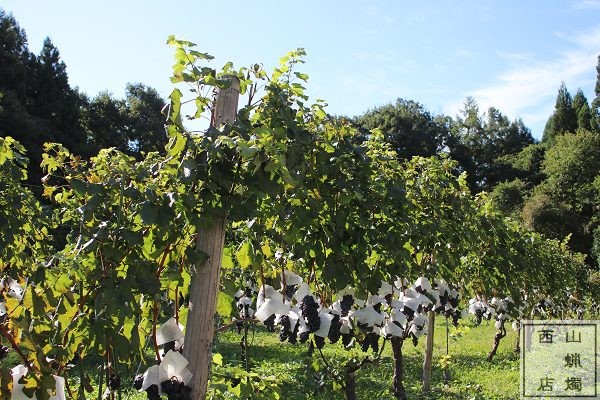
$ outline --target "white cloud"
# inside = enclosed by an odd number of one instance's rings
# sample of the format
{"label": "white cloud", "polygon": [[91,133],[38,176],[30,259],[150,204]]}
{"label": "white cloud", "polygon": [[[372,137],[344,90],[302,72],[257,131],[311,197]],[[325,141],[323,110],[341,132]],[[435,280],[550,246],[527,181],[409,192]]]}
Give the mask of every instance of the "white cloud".
{"label": "white cloud", "polygon": [[582,0],[575,3],[574,8],[578,10],[585,10],[589,9],[600,8],[600,0]]}
{"label": "white cloud", "polygon": [[[571,50],[561,53],[554,59],[546,60],[536,60],[534,56],[528,54],[510,53],[500,54],[500,57],[510,59],[510,67],[497,77],[494,83],[466,92],[463,97],[474,96],[482,111],[493,105],[509,117],[514,118],[520,116],[526,124],[531,126],[543,123],[551,113],[554,100],[561,81],[565,81],[568,88],[573,91],[578,87],[589,82],[589,73],[595,70],[597,57],[600,52],[600,25],[593,30],[574,36],[562,37],[574,45]],[[462,100],[445,105],[446,113],[455,114],[462,105]]]}

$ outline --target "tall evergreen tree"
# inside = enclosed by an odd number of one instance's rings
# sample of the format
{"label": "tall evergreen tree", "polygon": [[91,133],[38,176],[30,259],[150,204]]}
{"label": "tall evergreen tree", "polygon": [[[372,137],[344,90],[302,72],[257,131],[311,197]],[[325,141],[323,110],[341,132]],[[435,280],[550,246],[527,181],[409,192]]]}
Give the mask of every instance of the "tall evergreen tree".
{"label": "tall evergreen tree", "polygon": [[26,64],[29,57],[29,53],[25,31],[21,29],[14,17],[10,14],[6,14],[4,10],[0,8],[0,86],[3,96],[6,96],[8,91],[12,91],[14,96],[20,100],[24,99],[26,95]]}
{"label": "tall evergreen tree", "polygon": [[30,112],[44,121],[47,140],[61,143],[73,151],[79,153],[86,147],[86,140],[84,132],[80,125],[79,97],[77,93],[70,87],[65,63],[61,60],[59,51],[53,44],[50,39],[46,38],[39,56],[31,56],[29,62],[29,72],[28,95],[30,100],[28,106]]}
{"label": "tall evergreen tree", "polygon": [[598,60],[596,68],[597,74],[595,88],[594,90],[595,96],[594,100],[592,101],[591,110],[592,119],[591,120],[592,130],[596,131],[596,132],[600,133],[600,55],[598,55]]}
{"label": "tall evergreen tree", "polygon": [[581,88],[579,88],[576,94],[573,98],[573,106],[576,116],[577,124],[577,128],[580,129],[591,130],[591,123],[592,117],[591,110],[589,106],[588,101]]}
{"label": "tall evergreen tree", "polygon": [[86,146],[85,136],[80,124],[78,95],[69,85],[65,64],[60,59],[60,53],[49,39],[45,39],[41,53],[37,56],[29,51],[26,35],[13,16],[0,9],[0,136],[12,136],[23,144],[31,161],[29,165],[29,182],[38,186],[41,175],[40,162],[44,142],[60,142],[73,151],[80,153]]}
{"label": "tall evergreen tree", "polygon": [[29,100],[29,63],[32,56],[28,48],[25,31],[21,29],[14,17],[0,8],[0,135],[13,137],[21,142],[27,150],[27,156],[31,159],[29,171],[29,182],[39,181],[41,172],[38,166],[41,159],[41,146],[45,138],[43,134],[44,124],[42,120],[31,113],[28,106]]}
{"label": "tall evergreen tree", "polygon": [[25,32],[21,29],[13,16],[0,8],[0,136],[11,135],[18,139],[23,139],[23,133],[35,126],[32,116],[26,111],[27,93],[27,64],[30,56]]}
{"label": "tall evergreen tree", "polygon": [[574,110],[572,98],[563,81],[559,88],[554,111],[545,128],[542,140],[544,142],[552,142],[557,136],[566,132],[575,132],[577,125],[577,117]]}

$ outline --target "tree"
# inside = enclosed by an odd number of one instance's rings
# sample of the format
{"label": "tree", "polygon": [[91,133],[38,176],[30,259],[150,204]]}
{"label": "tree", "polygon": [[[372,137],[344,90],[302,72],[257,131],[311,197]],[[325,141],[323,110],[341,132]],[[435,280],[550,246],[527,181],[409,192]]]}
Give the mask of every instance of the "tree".
{"label": "tree", "polygon": [[31,56],[28,65],[28,96],[29,100],[28,105],[30,113],[43,120],[45,125],[44,130],[47,134],[49,142],[61,143],[74,152],[80,153],[85,149],[86,143],[85,135],[80,123],[79,97],[77,92],[70,87],[65,63],[61,61],[59,51],[53,44],[50,39],[46,38],[39,56]]}
{"label": "tree", "polygon": [[86,131],[89,150],[94,154],[103,148],[114,147],[139,159],[146,153],[150,151],[163,151],[168,139],[165,129],[166,118],[162,113],[165,103],[156,90],[140,83],[129,83],[126,88],[126,99],[119,99],[107,92],[100,92],[91,102],[83,96],[82,103],[82,123]]}
{"label": "tree", "polygon": [[[38,164],[41,159],[41,144],[46,137],[43,122],[32,114],[28,103],[29,61],[32,56],[27,45],[27,38],[25,32],[21,29],[13,16],[0,9],[0,64],[0,136],[12,136],[26,148],[28,157],[35,161],[31,164]],[[38,167],[32,175],[30,166],[29,182],[42,175]]]}
{"label": "tree", "polygon": [[82,115],[82,123],[85,129],[89,146],[92,153],[97,153],[100,149],[113,147],[123,152],[128,152],[129,148],[128,143],[128,131],[127,133],[128,122],[126,108],[126,102],[122,100],[114,98],[112,94],[106,91],[100,93],[92,100],[83,106]]}
{"label": "tree", "polygon": [[600,133],[600,55],[598,55],[598,60],[596,68],[597,73],[596,82],[594,90],[595,97],[591,105],[591,113],[592,117],[591,122],[592,128],[595,132]]}
{"label": "tree", "polygon": [[498,158],[498,163],[502,165],[502,169],[505,171],[506,181],[510,181],[516,179],[520,180],[526,184],[525,188],[530,191],[544,180],[545,177],[542,171],[542,165],[545,154],[545,146],[537,143],[533,143],[523,148],[520,152],[506,155]]}
{"label": "tree", "polygon": [[545,183],[555,199],[568,205],[570,209],[580,213],[593,209],[595,204],[594,181],[600,173],[600,137],[592,132],[581,130],[576,133],[565,135],[558,138],[555,145],[546,152],[543,167],[543,171],[547,177]]}
{"label": "tree", "polygon": [[518,178],[513,180],[501,182],[495,186],[490,194],[491,200],[497,205],[500,210],[508,215],[519,215],[527,195],[526,184]]}
{"label": "tree", "polygon": [[568,234],[572,235],[569,244],[572,249],[590,256],[592,243],[592,233],[598,224],[598,187],[597,178],[600,173],[600,138],[596,133],[581,130],[576,133],[565,133],[555,138],[554,145],[547,150],[543,161],[542,170],[546,178],[542,183],[535,188],[535,193],[525,204],[523,211],[523,219],[528,226],[551,237],[563,240]]}
{"label": "tree", "polygon": [[126,89],[126,106],[127,114],[126,116],[128,128],[127,138],[129,150],[139,158],[142,152],[157,151],[163,151],[168,139],[165,130],[165,116],[161,113],[164,108],[166,103],[160,96],[156,90],[140,83],[128,83]]}
{"label": "tree", "polygon": [[574,132],[577,127],[577,117],[573,105],[573,101],[569,92],[568,91],[564,82],[562,82],[559,88],[554,111],[552,115],[549,119],[544,130],[542,142],[552,142],[557,136],[566,132]]}
{"label": "tree", "polygon": [[512,122],[496,108],[490,107],[485,114],[479,116],[479,108],[473,98],[468,98],[463,109],[453,124],[452,136],[448,144],[451,157],[457,160],[462,170],[468,173],[467,179],[471,190],[476,193],[483,190],[490,191],[499,182],[512,178],[510,169],[502,161],[502,157],[520,152],[525,146],[532,144],[534,140],[529,129],[525,126],[521,119],[517,119]]}
{"label": "tree", "polygon": [[434,155],[443,149],[449,132],[446,126],[426,110],[424,106],[417,102],[411,100],[397,99],[395,103],[376,108],[355,119],[360,131],[366,136],[373,129],[380,129],[386,140],[396,152],[399,159],[409,159],[413,156],[421,156],[425,157]]}
{"label": "tree", "polygon": [[591,124],[592,116],[590,107],[586,98],[580,87],[573,99],[573,106],[577,119],[577,128],[580,129],[591,130],[592,125]]}
{"label": "tree", "polygon": [[26,95],[25,77],[26,75],[26,63],[29,57],[29,53],[25,31],[21,29],[14,17],[10,14],[7,15],[5,11],[0,8],[0,48],[2,48],[2,52],[0,52],[0,90],[2,90],[2,101],[7,95],[6,90],[15,91],[14,95],[19,99],[24,99]]}
{"label": "tree", "polygon": [[70,149],[79,152],[83,151],[86,143],[84,134],[79,123],[79,95],[69,86],[65,63],[61,62],[59,52],[49,39],[45,39],[41,53],[37,56],[29,51],[25,34],[12,15],[8,15],[0,8],[0,43],[2,47],[0,58],[0,135],[12,136],[24,145],[27,150],[27,155],[30,159],[28,181],[38,186],[41,175],[40,165],[43,142],[62,142]]}
{"label": "tree", "polygon": [[539,188],[534,195],[529,198],[524,205],[522,211],[522,218],[526,227],[549,237],[563,241],[568,235],[572,235],[579,230],[579,221],[578,216],[563,204],[554,200],[548,192]]}

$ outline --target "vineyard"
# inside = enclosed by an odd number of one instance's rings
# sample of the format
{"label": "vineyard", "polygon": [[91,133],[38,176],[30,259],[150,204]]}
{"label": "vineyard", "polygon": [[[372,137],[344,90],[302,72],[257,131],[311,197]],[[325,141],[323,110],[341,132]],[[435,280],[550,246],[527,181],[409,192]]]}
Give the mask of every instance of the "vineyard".
{"label": "vineyard", "polygon": [[[564,241],[547,238],[506,216],[484,192],[473,195],[456,161],[445,155],[400,160],[379,129],[362,134],[345,119],[328,116],[323,100],[311,104],[305,92],[308,76],[301,72],[304,50],[290,51],[270,73],[259,64],[237,70],[228,62],[220,71],[210,67],[211,55],[197,51],[193,43],[169,37],[176,57],[171,80],[175,86],[165,110],[168,142],[163,152],[148,152],[140,160],[110,147],[85,160],[60,144],[46,143],[42,159],[43,201],[25,184],[28,162],[23,145],[10,137],[0,137],[0,359],[0,397],[18,399],[147,399],[401,398],[509,399],[517,397],[519,321],[524,319],[593,317],[597,279],[580,254],[572,252]],[[208,129],[192,131],[185,127],[191,120],[210,120]]]}

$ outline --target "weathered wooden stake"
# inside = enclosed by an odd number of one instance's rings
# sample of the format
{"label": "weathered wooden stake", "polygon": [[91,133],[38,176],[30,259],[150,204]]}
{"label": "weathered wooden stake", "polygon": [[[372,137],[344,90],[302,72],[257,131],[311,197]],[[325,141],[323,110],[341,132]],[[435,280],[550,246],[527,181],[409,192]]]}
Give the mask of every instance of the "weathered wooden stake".
{"label": "weathered wooden stake", "polygon": [[[201,400],[205,399],[210,372],[213,336],[214,332],[214,318],[219,285],[219,276],[224,244],[227,217],[224,212],[223,215],[206,218],[206,225],[199,228],[196,246],[208,255],[208,261],[202,266],[196,266],[197,270],[192,274],[189,309],[185,332],[185,340],[183,354],[189,362],[188,368],[194,376],[189,384],[192,389],[192,399]],[[239,96],[239,81],[237,77],[231,76],[232,85],[227,89],[219,91],[214,107],[211,121],[216,128],[225,123],[234,123],[236,114]]]}
{"label": "weathered wooden stake", "polygon": [[423,393],[430,392],[433,351],[434,328],[435,320],[435,311],[428,311],[428,318],[427,337],[424,357],[422,383],[423,381]]}

